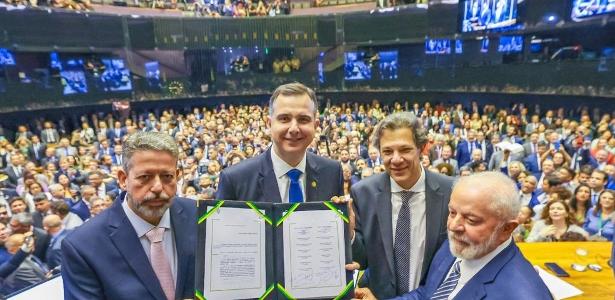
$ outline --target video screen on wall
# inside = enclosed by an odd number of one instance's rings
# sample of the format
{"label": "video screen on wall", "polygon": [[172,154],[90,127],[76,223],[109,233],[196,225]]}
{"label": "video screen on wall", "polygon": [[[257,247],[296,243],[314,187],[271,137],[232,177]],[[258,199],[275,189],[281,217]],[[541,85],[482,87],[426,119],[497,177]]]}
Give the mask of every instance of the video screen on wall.
{"label": "video screen on wall", "polygon": [[498,52],[509,53],[515,53],[522,52],[523,48],[523,37],[521,36],[501,36],[499,40],[498,51]]}
{"label": "video screen on wall", "polygon": [[438,54],[450,54],[451,52],[451,41],[447,39],[427,39],[425,42],[425,54],[431,55]]}
{"label": "video screen on wall", "polygon": [[366,58],[365,52],[356,51],[358,52],[346,52],[345,57],[344,76],[345,80],[362,80],[371,79],[371,69],[366,62],[367,56]]}
{"label": "video screen on wall", "polygon": [[15,61],[13,54],[7,49],[3,48],[0,48],[0,66],[13,66],[16,64]]}
{"label": "video screen on wall", "polygon": [[398,78],[398,51],[381,51],[377,53],[379,57],[378,64],[378,69],[380,73],[380,79],[385,80],[392,80]]}
{"label": "video screen on wall", "polygon": [[84,94],[88,92],[88,88],[85,73],[84,74],[83,59],[68,59],[62,63],[63,68],[60,74],[61,82],[63,86],[63,95]]}
{"label": "video screen on wall", "polygon": [[160,77],[159,62],[157,61],[152,61],[144,64],[145,72],[145,76],[149,87],[155,88],[156,87],[160,87],[160,83],[161,83]]}
{"label": "video screen on wall", "polygon": [[517,21],[517,0],[467,0],[462,3],[462,14],[461,32],[471,32],[489,29],[502,28],[514,25]]}
{"label": "video screen on wall", "polygon": [[128,91],[132,90],[130,75],[130,71],[126,66],[124,60],[120,59],[102,59],[102,63],[105,65],[105,69],[102,74],[100,78],[101,84],[103,91]]}
{"label": "video screen on wall", "polygon": [[615,13],[615,0],[573,0],[571,16],[572,20],[579,21],[585,18],[589,18],[595,16],[612,13]]}

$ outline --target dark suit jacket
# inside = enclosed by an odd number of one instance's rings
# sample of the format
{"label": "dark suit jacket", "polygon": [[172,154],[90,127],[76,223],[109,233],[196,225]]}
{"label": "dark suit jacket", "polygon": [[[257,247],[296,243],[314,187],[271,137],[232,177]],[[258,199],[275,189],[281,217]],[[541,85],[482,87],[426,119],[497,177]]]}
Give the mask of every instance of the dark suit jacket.
{"label": "dark suit jacket", "polygon": [[[35,150],[33,145],[31,145],[27,148],[28,154],[29,159],[32,161],[39,162],[45,157],[46,145],[47,144],[41,143],[40,143],[37,150]],[[36,159],[36,154],[34,153],[38,153],[38,159]]]}
{"label": "dark suit jacket", "polygon": [[[217,199],[280,203],[282,200],[280,195],[276,177],[273,168],[271,157],[271,148],[268,151],[254,158],[249,159],[226,169],[220,174],[218,190],[216,196]],[[341,167],[340,163],[308,152],[306,160],[306,201],[328,201],[334,196],[343,196],[343,180]]]}
{"label": "dark suit jacket", "polygon": [[[351,197],[354,201],[354,207],[356,220],[355,237],[353,244],[353,260],[359,263],[362,268],[369,268],[368,286],[378,299],[387,299],[396,296],[397,289],[393,253],[392,211],[390,181],[390,177],[386,172],[362,180],[351,188]],[[452,178],[425,170],[426,235],[425,240],[425,250],[422,268],[421,281],[422,283],[435,253],[440,246],[447,239],[446,226],[448,207],[452,186]]]}
{"label": "dark suit jacket", "polygon": [[34,255],[42,261],[45,261],[46,257],[46,253],[49,246],[50,241],[50,237],[46,232],[45,230],[38,228],[35,227],[33,230],[33,235],[35,242],[35,248],[33,253],[32,254]]}
{"label": "dark suit jacket", "polygon": [[[62,272],[65,299],[166,299],[163,291],[133,227],[121,206],[124,193],[121,194],[111,207],[76,229],[63,240],[62,247],[63,259]],[[196,240],[196,209],[194,201],[176,197],[170,208],[171,222],[173,229],[177,252],[177,264],[176,299],[194,298],[194,252]]]}
{"label": "dark suit jacket", "polygon": [[[552,299],[550,292],[532,266],[524,257],[514,242],[512,242],[466,283],[453,299],[500,299],[504,300],[531,299]],[[455,260],[449,249],[448,239],[439,249],[429,270],[426,283],[415,290],[394,299],[396,300],[429,299],[444,280]]]}
{"label": "dark suit jacket", "polygon": [[72,230],[66,230],[61,231],[57,236],[52,238],[46,254],[46,263],[50,270],[62,264],[61,244],[64,239]]}

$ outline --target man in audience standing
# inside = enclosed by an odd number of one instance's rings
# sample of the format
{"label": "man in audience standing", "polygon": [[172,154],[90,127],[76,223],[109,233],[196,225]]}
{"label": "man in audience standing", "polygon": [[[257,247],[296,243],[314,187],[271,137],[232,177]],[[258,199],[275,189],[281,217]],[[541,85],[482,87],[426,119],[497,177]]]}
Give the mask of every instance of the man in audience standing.
{"label": "man in audience standing", "polygon": [[195,211],[194,201],[176,197],[178,149],[172,137],[166,134],[157,132],[137,132],[127,137],[123,150],[123,169],[118,172],[119,185],[124,191],[111,207],[89,221],[65,238],[62,244],[63,263],[62,272],[65,299],[95,299],[103,297],[109,299],[177,299],[192,298],[194,294],[194,246],[196,242]]}
{"label": "man in audience standing", "polygon": [[[394,299],[515,299],[552,299],[549,291],[542,280],[532,266],[524,257],[512,239],[511,234],[518,225],[517,217],[520,207],[515,183],[500,172],[485,172],[459,178],[454,188],[451,196],[447,223],[448,239],[440,248],[436,254],[427,275],[427,280],[419,288]],[[368,288],[358,288],[354,295],[359,299],[376,299]]]}
{"label": "man in audience standing", "polygon": [[436,251],[446,239],[445,229],[448,203],[453,179],[426,170],[422,167],[419,159],[421,150],[427,141],[427,133],[422,127],[421,121],[411,113],[396,113],[387,117],[376,126],[373,137],[373,144],[380,152],[386,172],[364,179],[351,188],[351,197],[354,202],[354,212],[356,220],[353,242],[353,264],[347,268],[368,268],[367,286],[380,298],[389,298],[403,294],[418,287],[423,281]]}
{"label": "man in audience standing", "polygon": [[310,201],[326,201],[335,196],[343,195],[343,179],[341,166],[339,162],[318,156],[306,151],[314,139],[315,131],[319,124],[317,99],[313,90],[299,83],[289,83],[276,88],[269,102],[270,111],[268,124],[270,129],[273,145],[270,149],[255,158],[249,159],[226,169],[220,174],[219,185],[216,198],[236,200],[291,203]]}
{"label": "man in audience standing", "polygon": [[51,239],[46,255],[46,263],[50,270],[62,264],[61,244],[63,240],[67,235],[70,231],[65,229],[61,218],[57,215],[47,215],[43,220],[43,226],[46,231],[50,235]]}

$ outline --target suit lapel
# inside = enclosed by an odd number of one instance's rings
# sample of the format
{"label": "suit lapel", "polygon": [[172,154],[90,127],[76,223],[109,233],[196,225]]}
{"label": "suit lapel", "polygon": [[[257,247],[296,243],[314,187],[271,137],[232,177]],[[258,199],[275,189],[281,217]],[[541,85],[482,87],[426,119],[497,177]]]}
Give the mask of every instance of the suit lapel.
{"label": "suit lapel", "polygon": [[186,281],[185,274],[178,270],[188,270],[189,268],[190,255],[184,252],[184,250],[194,247],[194,240],[191,244],[191,238],[187,230],[180,230],[185,228],[189,228],[190,224],[187,215],[183,213],[183,209],[180,205],[176,204],[170,207],[172,228],[179,230],[173,230],[175,240],[177,255],[177,274],[176,287],[175,291],[176,293],[175,297],[179,299],[182,297],[184,286]]}
{"label": "suit lapel", "polygon": [[125,193],[122,193],[110,209],[109,219],[110,239],[124,258],[126,263],[130,266],[135,274],[140,280],[145,288],[150,292],[154,299],[166,299],[163,291],[151,265],[132,225],[123,210],[121,205]]}
{"label": "suit lapel", "polygon": [[[262,198],[258,200],[264,202],[280,203],[282,202],[277,181],[273,167],[271,157],[271,147],[261,158],[261,164],[259,174],[258,185],[258,189],[262,194]],[[252,200],[257,200],[255,199],[249,199]]]}
{"label": "suit lapel", "polygon": [[317,189],[318,185],[318,166],[309,152],[306,158],[306,181],[305,179],[306,185],[305,184],[306,192],[306,197],[305,201],[327,201],[330,199],[321,199],[319,193],[319,189]]}
{"label": "suit lapel", "polygon": [[[429,171],[425,171],[425,192],[426,226],[425,253],[435,253],[437,245],[438,238],[445,229],[441,227],[442,213],[442,208],[444,195],[440,190],[439,184],[435,176]],[[432,259],[424,259],[421,274],[421,278],[423,279],[429,267],[429,263]]]}
{"label": "suit lapel", "polygon": [[379,190],[376,196],[378,202],[377,207],[377,212],[379,227],[385,251],[384,255],[387,259],[387,263],[392,275],[391,280],[395,283],[395,271],[393,257],[393,243],[392,220],[392,207],[391,200],[390,177],[387,173],[383,173],[381,181],[379,185]]}
{"label": "suit lapel", "polygon": [[486,298],[485,285],[494,281],[500,271],[514,256],[519,250],[514,242],[510,242],[512,243],[504,249],[489,262],[473,277],[468,281],[455,297],[454,299],[482,299]]}

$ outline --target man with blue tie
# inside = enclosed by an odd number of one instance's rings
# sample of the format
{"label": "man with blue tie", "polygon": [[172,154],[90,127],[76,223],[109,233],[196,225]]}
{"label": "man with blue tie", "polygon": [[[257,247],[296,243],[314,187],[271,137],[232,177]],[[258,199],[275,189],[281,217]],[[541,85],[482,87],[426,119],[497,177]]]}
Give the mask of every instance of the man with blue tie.
{"label": "man with blue tie", "polygon": [[[448,239],[439,249],[429,269],[425,283],[416,289],[393,299],[399,300],[424,299],[440,300],[453,299],[500,299],[504,300],[529,299],[552,299],[550,292],[530,263],[526,260],[512,239],[511,234],[518,225],[517,216],[520,207],[516,185],[512,180],[502,173],[497,171],[478,173],[460,178],[454,187],[448,207],[449,211],[447,223]],[[359,288],[355,292],[356,299],[377,299],[368,288]]]}
{"label": "man with blue tie", "polygon": [[465,165],[472,160],[472,153],[474,149],[480,149],[476,141],[476,131],[472,129],[468,130],[467,139],[462,142],[458,144],[456,158],[457,162],[460,167]]}
{"label": "man with blue tie", "polygon": [[269,101],[269,117],[268,124],[273,142],[272,147],[259,156],[241,162],[224,170],[220,175],[216,199],[222,199],[263,202],[288,203],[310,201],[328,201],[333,197],[343,195],[343,180],[341,163],[305,151],[314,140],[315,131],[319,124],[318,113],[318,104],[314,91],[299,83],[290,83],[278,87],[274,92]]}

